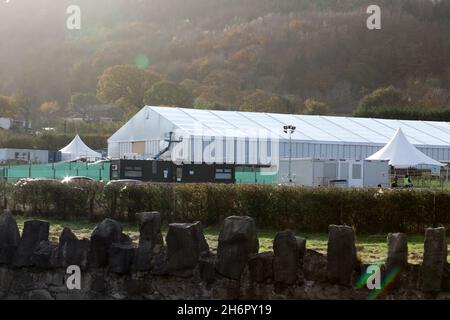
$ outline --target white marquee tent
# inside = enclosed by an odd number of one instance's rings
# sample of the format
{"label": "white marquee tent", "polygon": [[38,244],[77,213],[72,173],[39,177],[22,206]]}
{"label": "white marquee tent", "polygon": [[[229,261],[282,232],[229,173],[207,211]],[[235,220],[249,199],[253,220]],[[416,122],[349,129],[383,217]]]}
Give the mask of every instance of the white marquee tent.
{"label": "white marquee tent", "polygon": [[62,161],[74,160],[80,158],[87,158],[93,160],[97,158],[101,158],[101,154],[89,148],[82,140],[77,133],[76,137],[75,137],[68,145],[59,151],[62,153]]}
{"label": "white marquee tent", "polygon": [[[344,159],[364,160],[385,146],[393,136],[398,128],[401,128],[409,142],[430,158],[446,163],[450,162],[450,122],[400,120],[307,115],[228,111],[146,106],[108,139],[108,156],[114,159],[128,157],[133,158],[152,159],[166,148],[170,132],[174,132],[172,139],[179,141],[183,136],[183,143],[188,143],[184,157],[186,161],[205,161],[204,156],[207,152],[213,154],[216,163],[233,163],[247,165],[257,165],[262,162],[259,155],[266,149],[269,156],[277,156],[281,159],[287,159],[291,153],[293,158]],[[292,145],[289,141],[289,135],[283,132],[284,125],[292,125],[297,128],[292,135]],[[161,159],[168,160],[173,152],[164,152]],[[279,145],[272,148],[272,141],[278,141]],[[172,149],[181,144],[174,142],[171,147]],[[218,152],[208,152],[213,149]]]}
{"label": "white marquee tent", "polygon": [[397,168],[407,168],[416,167],[420,165],[443,166],[443,164],[429,157],[420,151],[408,141],[401,128],[399,128],[392,139],[388,142],[386,146],[371,156],[366,159],[369,160],[389,160],[389,164]]}

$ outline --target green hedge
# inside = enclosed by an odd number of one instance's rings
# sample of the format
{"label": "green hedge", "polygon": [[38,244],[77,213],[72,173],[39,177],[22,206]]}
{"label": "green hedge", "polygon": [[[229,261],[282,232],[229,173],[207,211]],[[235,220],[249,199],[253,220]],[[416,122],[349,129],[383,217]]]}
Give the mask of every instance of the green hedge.
{"label": "green hedge", "polygon": [[146,184],[138,186],[115,187],[106,187],[101,183],[95,183],[80,187],[75,187],[53,183],[35,183],[19,187],[6,184],[1,186],[1,205],[21,214],[68,219],[86,218],[95,221],[108,217],[124,221],[133,221],[135,212],[157,210],[161,212],[167,222],[183,222],[199,220],[206,225],[217,225],[228,215],[246,215],[254,217],[259,227],[280,229],[289,228],[312,232],[326,232],[329,224],[350,224],[360,233],[413,232],[422,232],[425,226],[450,225],[450,191],[405,190],[385,191],[382,195],[375,189],[304,188],[300,187],[256,185],[196,184]]}

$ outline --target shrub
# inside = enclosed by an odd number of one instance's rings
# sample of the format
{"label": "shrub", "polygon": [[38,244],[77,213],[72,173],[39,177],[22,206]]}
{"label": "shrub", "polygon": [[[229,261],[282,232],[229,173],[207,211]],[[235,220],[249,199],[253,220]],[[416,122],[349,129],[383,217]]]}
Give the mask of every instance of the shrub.
{"label": "shrub", "polygon": [[92,183],[75,185],[63,184],[52,182],[32,182],[30,183],[24,183],[17,186],[11,186],[7,189],[8,195],[6,196],[8,204],[7,207],[16,212],[20,212],[26,215],[36,215],[46,217],[55,217],[63,219],[67,219],[84,218],[94,220],[95,208],[97,204],[97,198],[102,193],[103,183]]}
{"label": "shrub", "polygon": [[218,225],[226,217],[232,215],[247,215],[253,217],[259,227],[281,229],[288,228],[312,232],[326,232],[330,224],[345,224],[353,226],[360,233],[411,232],[422,232],[424,227],[450,224],[450,191],[444,190],[387,190],[380,194],[377,189],[312,188],[269,185],[193,184],[169,184],[151,183],[129,186],[105,186],[101,183],[92,183],[79,187],[55,183],[42,182],[16,186],[5,184],[0,185],[1,196],[0,206],[24,214],[69,219],[83,218],[97,221],[106,217],[124,221],[133,221],[136,212],[159,210],[167,222],[178,222],[201,221],[206,225]]}

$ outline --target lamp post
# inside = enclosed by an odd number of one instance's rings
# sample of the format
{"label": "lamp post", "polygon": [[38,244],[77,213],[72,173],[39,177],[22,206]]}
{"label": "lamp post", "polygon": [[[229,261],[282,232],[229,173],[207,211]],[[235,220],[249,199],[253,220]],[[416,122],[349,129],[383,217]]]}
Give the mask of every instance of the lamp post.
{"label": "lamp post", "polygon": [[289,166],[288,177],[289,183],[292,183],[292,167],[291,169],[292,161],[292,134],[295,132],[296,128],[295,126],[291,125],[285,125],[283,128],[285,133],[289,134]]}

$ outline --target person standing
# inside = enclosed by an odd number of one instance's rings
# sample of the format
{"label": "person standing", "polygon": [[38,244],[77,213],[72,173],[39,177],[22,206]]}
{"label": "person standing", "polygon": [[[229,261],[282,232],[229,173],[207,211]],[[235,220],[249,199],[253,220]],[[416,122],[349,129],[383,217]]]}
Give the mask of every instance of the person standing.
{"label": "person standing", "polygon": [[403,183],[405,188],[411,188],[413,187],[412,182],[409,176],[410,175],[405,175],[404,179],[404,183]]}
{"label": "person standing", "polygon": [[391,188],[398,188],[398,178],[399,177],[395,176],[393,181],[391,185]]}

